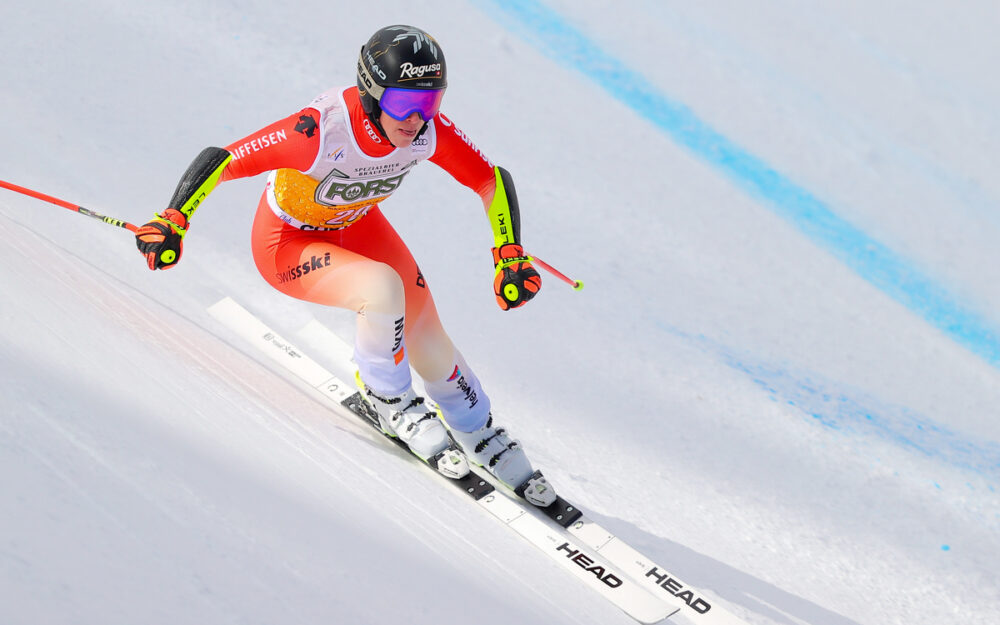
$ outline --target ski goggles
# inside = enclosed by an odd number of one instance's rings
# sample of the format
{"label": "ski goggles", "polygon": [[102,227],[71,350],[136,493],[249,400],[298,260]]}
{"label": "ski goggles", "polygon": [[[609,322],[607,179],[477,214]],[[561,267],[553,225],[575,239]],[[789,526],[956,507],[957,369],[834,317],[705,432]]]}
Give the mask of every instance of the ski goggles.
{"label": "ski goggles", "polygon": [[445,89],[431,90],[424,90],[388,87],[384,91],[379,100],[379,105],[382,110],[391,117],[401,122],[415,112],[426,122],[430,120],[438,113]]}

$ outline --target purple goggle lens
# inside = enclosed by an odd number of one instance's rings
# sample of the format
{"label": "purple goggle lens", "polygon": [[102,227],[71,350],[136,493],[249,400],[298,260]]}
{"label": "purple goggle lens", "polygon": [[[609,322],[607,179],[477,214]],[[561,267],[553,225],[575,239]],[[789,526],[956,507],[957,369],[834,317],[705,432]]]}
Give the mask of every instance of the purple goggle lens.
{"label": "purple goggle lens", "polygon": [[419,90],[391,87],[386,88],[379,102],[381,109],[391,117],[399,121],[403,121],[414,112],[418,113],[425,122],[437,115],[444,93],[444,89],[436,90]]}

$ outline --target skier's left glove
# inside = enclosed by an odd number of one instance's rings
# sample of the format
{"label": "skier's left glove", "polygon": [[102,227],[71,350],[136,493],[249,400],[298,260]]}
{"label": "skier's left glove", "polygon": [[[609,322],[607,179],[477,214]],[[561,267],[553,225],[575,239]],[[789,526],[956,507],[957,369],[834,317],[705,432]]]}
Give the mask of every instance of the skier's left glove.
{"label": "skier's left glove", "polygon": [[534,297],[541,288],[541,277],[530,261],[530,257],[525,255],[522,247],[517,244],[512,243],[492,248],[495,267],[494,289],[498,305],[504,310],[519,307]]}
{"label": "skier's left glove", "polygon": [[180,211],[173,208],[168,208],[149,222],[137,229],[135,233],[137,248],[146,258],[150,270],[171,268],[179,261],[183,248],[183,240],[188,224],[188,218]]}

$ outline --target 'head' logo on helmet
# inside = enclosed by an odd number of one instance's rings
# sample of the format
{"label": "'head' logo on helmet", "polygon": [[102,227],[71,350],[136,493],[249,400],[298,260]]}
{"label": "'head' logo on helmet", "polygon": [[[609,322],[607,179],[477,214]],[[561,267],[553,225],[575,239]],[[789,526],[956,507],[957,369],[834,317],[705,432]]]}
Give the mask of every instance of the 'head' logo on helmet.
{"label": "'head' logo on helmet", "polygon": [[392,25],[378,30],[361,49],[357,69],[357,82],[362,105],[372,122],[381,129],[379,121],[381,110],[379,103],[386,89],[397,88],[416,90],[443,91],[447,86],[445,58],[441,49],[435,39],[419,28],[405,25]]}

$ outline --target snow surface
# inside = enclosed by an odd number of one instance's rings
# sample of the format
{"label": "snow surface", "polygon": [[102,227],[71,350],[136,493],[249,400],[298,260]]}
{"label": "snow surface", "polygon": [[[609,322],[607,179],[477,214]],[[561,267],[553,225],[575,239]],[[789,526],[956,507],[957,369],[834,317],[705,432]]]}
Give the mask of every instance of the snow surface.
{"label": "snow surface", "polygon": [[[278,2],[8,2],[1,22],[0,177],[139,224],[165,204],[179,176],[202,147],[225,144],[299,108],[328,86],[350,83],[358,47],[374,29],[391,22],[416,23],[437,36],[448,55],[451,85],[444,109],[517,183],[527,249],[587,284],[578,294],[549,278],[542,296],[523,309],[503,314],[491,300],[490,232],[476,197],[431,164],[417,169],[384,209],[417,254],[451,335],[484,380],[499,414],[561,491],[620,535],[754,625],[996,624],[1000,610],[1000,353],[1000,177],[995,176],[1000,142],[1000,5],[991,0],[945,3],[922,1],[625,2],[609,11],[598,1],[478,2],[282,3]],[[0,190],[0,623],[626,623],[628,618],[581,587],[525,543],[363,428],[342,420],[247,355],[204,309],[230,294],[289,338],[314,317],[349,335],[352,315],[285,299],[259,279],[249,254],[250,225],[262,178],[220,186],[197,215],[179,267],[150,274],[126,232],[26,197]],[[643,97],[621,95],[638,76]]]}

